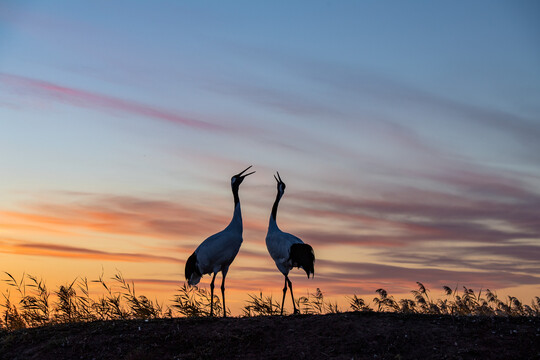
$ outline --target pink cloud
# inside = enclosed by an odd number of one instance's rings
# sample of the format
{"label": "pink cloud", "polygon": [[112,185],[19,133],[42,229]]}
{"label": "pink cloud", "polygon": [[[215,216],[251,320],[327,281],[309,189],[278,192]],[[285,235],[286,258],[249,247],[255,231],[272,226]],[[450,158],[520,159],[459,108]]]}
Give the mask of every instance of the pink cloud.
{"label": "pink cloud", "polygon": [[192,119],[172,112],[136,102],[69,87],[64,86],[50,82],[11,74],[0,73],[0,80],[4,83],[16,89],[31,93],[31,94],[45,97],[52,100],[69,104],[75,106],[81,107],[123,112],[139,116],[167,121],[193,128],[211,131],[224,131],[229,130],[224,126],[204,121]]}
{"label": "pink cloud", "polygon": [[[401,186],[386,194],[380,194],[376,197],[356,196],[338,196],[334,194],[302,192],[291,195],[295,202],[295,213],[330,220],[335,219],[346,223],[340,232],[350,234],[352,229],[375,230],[381,229],[394,230],[392,236],[380,233],[372,238],[386,239],[390,240],[394,238],[409,241],[442,240],[457,239],[465,241],[498,242],[520,238],[537,239],[540,232],[540,224],[537,220],[540,216],[540,196],[517,183],[510,187],[493,187],[489,198],[475,193],[460,195]],[[494,228],[485,224],[491,220],[510,225],[506,228]],[[497,177],[491,177],[492,182],[498,182]],[[334,228],[325,232],[335,232]],[[479,180],[476,185],[481,186]]]}

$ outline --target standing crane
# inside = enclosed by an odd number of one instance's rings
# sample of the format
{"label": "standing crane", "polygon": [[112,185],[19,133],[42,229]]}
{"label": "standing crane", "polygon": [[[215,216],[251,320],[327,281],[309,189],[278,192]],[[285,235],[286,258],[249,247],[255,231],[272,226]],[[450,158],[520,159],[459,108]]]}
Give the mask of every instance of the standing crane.
{"label": "standing crane", "polygon": [[300,313],[296,307],[292,288],[292,284],[288,277],[289,271],[295,267],[304,269],[309,279],[310,274],[314,274],[314,268],[315,256],[312,248],[309,244],[305,244],[301,239],[291,234],[281,231],[278,227],[276,221],[278,204],[285,191],[285,184],[281,179],[277,171],[277,177],[273,175],[277,182],[277,195],[272,208],[266,240],[266,246],[278,269],[285,277],[285,284],[283,290],[283,296],[281,308],[281,315],[283,315],[283,310],[285,298],[288,286],[290,290],[294,311],[294,315]]}
{"label": "standing crane", "polygon": [[202,242],[188,259],[186,263],[185,272],[185,276],[189,285],[197,285],[204,274],[213,274],[212,280],[210,284],[211,292],[211,301],[210,316],[213,316],[214,283],[217,273],[221,271],[222,275],[222,282],[221,287],[223,306],[223,316],[226,317],[225,294],[225,280],[229,267],[235,258],[243,241],[242,235],[243,228],[240,201],[238,195],[239,187],[245,177],[254,173],[255,171],[245,174],[244,173],[253,166],[249,166],[248,168],[231,178],[231,185],[235,206],[232,220],[225,229],[209,237]]}

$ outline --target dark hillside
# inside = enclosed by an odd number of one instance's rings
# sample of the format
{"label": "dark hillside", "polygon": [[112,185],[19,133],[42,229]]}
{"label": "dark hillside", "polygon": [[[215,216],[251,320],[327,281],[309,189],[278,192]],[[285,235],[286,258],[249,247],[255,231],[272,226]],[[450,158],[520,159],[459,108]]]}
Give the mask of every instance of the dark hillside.
{"label": "dark hillside", "polygon": [[528,359],[540,358],[540,318],[508,317],[459,317],[428,315],[409,315],[385,313],[343,313],[339,314],[216,319],[196,318],[115,321],[65,324],[0,333],[0,359],[7,359],[175,359],[206,359],[219,358],[258,359],[316,359],[334,358],[343,359]]}

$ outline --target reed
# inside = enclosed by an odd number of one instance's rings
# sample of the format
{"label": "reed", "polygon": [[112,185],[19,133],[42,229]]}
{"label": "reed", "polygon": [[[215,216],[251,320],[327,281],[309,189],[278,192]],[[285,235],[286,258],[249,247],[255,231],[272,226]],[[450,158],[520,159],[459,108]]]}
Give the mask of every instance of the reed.
{"label": "reed", "polygon": [[[210,292],[203,288],[189,286],[184,283],[178,290],[172,301],[173,301],[172,309],[184,316],[189,317],[195,317],[210,316],[211,298]],[[219,297],[214,294],[214,314],[217,316],[222,316],[223,310]],[[226,313],[230,313],[229,309]]]}
{"label": "reed", "polygon": [[[0,298],[0,330],[8,331],[51,324],[105,320],[169,318],[176,317],[206,317],[210,315],[210,292],[203,288],[189,286],[185,283],[177,289],[170,305],[164,305],[136,292],[135,282],[126,280],[119,271],[109,279],[104,278],[103,273],[95,280],[79,277],[58,287],[51,292],[47,287],[44,280],[25,273],[18,279],[6,272],[3,280],[8,286]],[[301,314],[310,315],[333,313],[344,311],[369,312],[393,312],[405,314],[434,314],[456,316],[470,315],[479,316],[516,316],[535,317],[540,316],[540,297],[535,297],[529,306],[512,295],[500,300],[497,293],[488,289],[475,291],[464,286],[461,290],[444,286],[442,299],[434,299],[429,290],[421,282],[417,282],[417,288],[411,291],[412,299],[396,299],[383,288],[376,289],[376,296],[370,304],[356,295],[348,297],[349,307],[343,310],[334,302],[327,301],[322,290],[318,288],[314,293],[308,292],[294,300]],[[259,294],[249,294],[241,313],[244,317],[277,315],[281,313],[280,301],[259,291]],[[216,316],[222,316],[224,310],[218,296],[214,294],[214,312]],[[102,292],[93,298],[90,294],[89,283],[97,284]],[[228,315],[231,310],[226,309]]]}
{"label": "reed", "polygon": [[278,301],[273,299],[272,295],[268,296],[263,296],[262,292],[260,292],[259,295],[248,294],[249,300],[246,301],[246,305],[242,308],[242,312],[243,316],[247,317],[256,316],[267,316],[276,315],[280,314],[281,310],[281,306]]}

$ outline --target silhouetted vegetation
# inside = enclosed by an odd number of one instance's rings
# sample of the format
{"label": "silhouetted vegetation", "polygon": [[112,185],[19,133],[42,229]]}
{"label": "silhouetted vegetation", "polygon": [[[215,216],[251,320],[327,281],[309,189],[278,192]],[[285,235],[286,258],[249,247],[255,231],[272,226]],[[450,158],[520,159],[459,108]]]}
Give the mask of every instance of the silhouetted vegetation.
{"label": "silhouetted vegetation", "polygon": [[259,296],[248,294],[249,298],[242,310],[244,316],[248,317],[255,316],[264,316],[279,315],[281,311],[281,306],[278,301],[273,300],[272,295],[268,296],[264,296],[260,291]]}
{"label": "silhouetted vegetation", "polygon": [[[211,298],[210,292],[205,289],[196,287],[190,287],[184,283],[180,288],[174,297],[173,302],[172,309],[176,310],[179,314],[188,317],[193,317],[210,316]],[[223,309],[218,296],[214,294],[214,312],[215,316],[222,316],[223,312]],[[229,314],[230,310],[226,312]],[[171,310],[168,311],[172,314]]]}
{"label": "silhouetted vegetation", "polygon": [[[9,287],[2,295],[1,308],[0,329],[14,330],[51,324],[108,320],[151,319],[181,317],[207,317],[210,313],[210,293],[207,289],[182,285],[174,296],[170,305],[163,305],[142,295],[137,295],[134,283],[127,281],[119,271],[110,279],[113,283],[108,283],[101,274],[97,280],[90,281],[101,286],[103,293],[96,298],[90,297],[88,278],[77,278],[53,291],[48,290],[44,281],[26,273],[18,280],[7,272],[4,281]],[[467,315],[492,316],[518,316],[535,317],[540,316],[540,298],[536,296],[530,305],[524,304],[515,297],[509,296],[503,300],[499,299],[496,293],[490,290],[476,292],[466,287],[459,291],[444,285],[444,298],[435,300],[430,296],[430,292],[422,283],[418,282],[418,289],[411,291],[413,298],[396,300],[384,289],[377,289],[371,306],[363,299],[355,295],[349,298],[349,309],[340,309],[337,303],[328,302],[319,288],[314,292],[294,299],[301,314],[318,314],[339,313],[343,311],[368,312],[392,312],[404,314]],[[257,295],[248,294],[249,298],[242,310],[242,316],[246,317],[278,315],[282,309],[279,302],[271,296],[266,296],[262,292]],[[216,317],[223,314],[223,309],[218,296],[214,295],[214,309]]]}
{"label": "silhouetted vegetation", "polygon": [[[23,274],[18,282],[11,274],[6,273],[7,277],[4,281],[9,287],[3,295],[3,301],[0,305],[3,309],[0,324],[0,328],[11,330],[59,323],[84,322],[100,320],[143,319],[173,317],[170,307],[165,308],[156,301],[152,301],[143,295],[137,296],[134,283],[126,281],[120,272],[111,277],[116,286],[107,283],[102,276],[92,282],[100,284],[105,292],[94,300],[89,293],[89,286],[87,278],[77,278],[70,283],[61,286],[53,292],[54,296],[54,303],[49,301],[51,293],[47,288],[44,281],[33,276]],[[18,301],[12,300],[13,291]]]}
{"label": "silhouetted vegetation", "polygon": [[[487,289],[484,295],[481,289],[476,293],[471,289],[464,286],[460,294],[457,287],[453,290],[447,286],[443,287],[446,298],[442,299],[434,300],[429,296],[429,291],[422,283],[418,282],[418,290],[411,290],[415,299],[402,299],[397,301],[383,289],[377,289],[378,296],[372,300],[376,306],[375,311],[389,311],[401,313],[435,314],[440,315],[469,315],[492,316],[540,316],[540,297],[535,297],[530,306],[523,303],[515,297],[511,296],[507,297],[506,301],[499,300],[495,292]],[[350,301],[351,308],[355,311],[368,311],[371,309],[366,306],[364,300],[355,296]]]}

